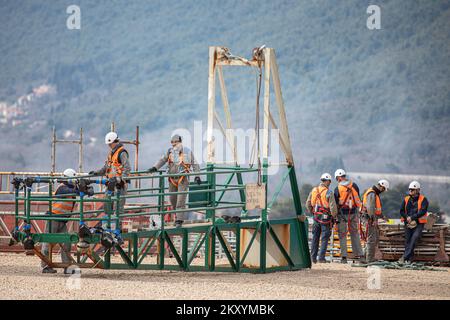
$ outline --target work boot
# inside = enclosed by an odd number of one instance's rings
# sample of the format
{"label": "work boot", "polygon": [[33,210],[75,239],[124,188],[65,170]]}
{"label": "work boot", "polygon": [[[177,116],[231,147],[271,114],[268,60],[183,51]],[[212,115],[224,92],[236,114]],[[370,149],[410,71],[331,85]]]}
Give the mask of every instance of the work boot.
{"label": "work boot", "polygon": [[366,257],[359,257],[358,262],[360,264],[366,264],[367,262],[368,261],[364,258]]}
{"label": "work boot", "polygon": [[343,264],[347,264],[347,257],[342,257],[341,260],[342,265]]}
{"label": "work boot", "polygon": [[77,269],[79,270],[74,269],[64,268],[64,274],[69,275],[75,274],[77,273],[81,274],[81,270]]}
{"label": "work boot", "polygon": [[317,263],[317,259],[312,257],[311,260],[315,265]]}
{"label": "work boot", "polygon": [[177,228],[181,228],[183,223],[183,220],[176,220],[175,223],[175,227]]}
{"label": "work boot", "polygon": [[53,274],[58,272],[56,270],[52,268],[47,266],[48,267],[44,267],[42,270],[42,273],[46,273]]}

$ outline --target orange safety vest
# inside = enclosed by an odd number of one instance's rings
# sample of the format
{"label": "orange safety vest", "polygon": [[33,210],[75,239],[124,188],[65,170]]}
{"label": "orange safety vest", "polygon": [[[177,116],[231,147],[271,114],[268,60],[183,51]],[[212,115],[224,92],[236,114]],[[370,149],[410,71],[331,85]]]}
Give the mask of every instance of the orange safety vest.
{"label": "orange safety vest", "polygon": [[318,186],[313,189],[311,195],[311,205],[313,206],[314,220],[318,222],[323,224],[327,224],[331,222],[332,217],[330,212],[330,208],[329,201],[327,195],[328,188],[324,186]]}
{"label": "orange safety vest", "polygon": [[[419,195],[418,202],[418,207],[417,212],[421,211],[422,203],[425,198],[423,195]],[[418,219],[418,222],[422,224],[425,224],[427,221],[428,212],[426,214]],[[407,211],[407,206],[409,201],[411,197],[410,196],[406,196],[404,200],[405,215]],[[402,221],[406,220],[402,217],[401,220]]]}
{"label": "orange safety vest", "polygon": [[378,194],[372,189],[374,188],[370,188],[364,193],[363,200],[361,210],[362,213],[367,213],[367,208],[366,203],[367,205],[367,198],[368,196],[372,191],[375,195],[375,215],[377,216],[381,216],[382,214],[382,207],[381,200]]}
{"label": "orange safety vest", "polygon": [[[184,173],[189,173],[190,171],[190,165],[189,163],[185,163],[184,158],[184,152],[180,151],[178,159],[179,161],[179,165],[180,165],[185,169],[181,172]],[[173,178],[175,177],[170,177],[168,178],[170,183],[176,187],[178,187],[178,186],[186,176],[182,176],[177,179]],[[174,162],[173,148],[169,153],[168,159],[169,165],[173,164]]]}
{"label": "orange safety vest", "polygon": [[357,192],[353,186],[353,182],[350,182],[349,185],[344,185],[340,184],[338,185],[339,197],[339,204],[341,208],[350,208],[361,207],[361,201],[359,196]]}
{"label": "orange safety vest", "polygon": [[[53,201],[52,206],[52,212],[53,214],[64,215],[69,215],[72,213],[75,206],[75,201]],[[77,197],[73,196],[68,196],[66,197],[62,197],[67,199],[68,198],[74,199]],[[58,189],[64,185],[60,184],[56,190],[55,195],[57,195]]]}
{"label": "orange safety vest", "polygon": [[121,146],[112,154],[111,151],[108,155],[107,163],[107,167],[105,175],[109,178],[117,177],[121,177],[122,175],[123,169],[123,165],[119,162],[119,157],[122,151],[128,152],[123,148],[125,147]]}

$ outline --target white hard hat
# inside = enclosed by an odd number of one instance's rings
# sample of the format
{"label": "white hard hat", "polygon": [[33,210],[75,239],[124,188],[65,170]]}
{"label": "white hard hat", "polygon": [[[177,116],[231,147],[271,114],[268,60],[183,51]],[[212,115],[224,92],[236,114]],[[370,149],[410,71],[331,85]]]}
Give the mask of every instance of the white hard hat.
{"label": "white hard hat", "polygon": [[327,180],[331,181],[332,180],[332,176],[328,173],[324,173],[322,174],[320,179],[323,180]]}
{"label": "white hard hat", "polygon": [[182,142],[182,137],[178,134],[176,134],[171,137],[171,142]]}
{"label": "white hard hat", "polygon": [[335,178],[345,176],[346,174],[345,170],[341,169],[337,169],[339,170],[336,170],[334,176],[335,174]]}
{"label": "white hard hat", "polygon": [[387,190],[388,190],[390,186],[390,185],[389,181],[385,180],[386,179],[382,179],[378,181],[378,185],[384,187],[386,191]]}
{"label": "white hard hat", "polygon": [[76,171],[70,168],[68,168],[64,170],[63,175],[66,177],[75,177],[76,175]]}
{"label": "white hard hat", "polygon": [[109,132],[109,133],[105,135],[105,144],[109,144],[113,143],[117,138],[118,140],[118,136],[117,133],[113,132]]}
{"label": "white hard hat", "polygon": [[419,182],[417,181],[412,181],[409,185],[409,189],[420,189],[421,187]]}

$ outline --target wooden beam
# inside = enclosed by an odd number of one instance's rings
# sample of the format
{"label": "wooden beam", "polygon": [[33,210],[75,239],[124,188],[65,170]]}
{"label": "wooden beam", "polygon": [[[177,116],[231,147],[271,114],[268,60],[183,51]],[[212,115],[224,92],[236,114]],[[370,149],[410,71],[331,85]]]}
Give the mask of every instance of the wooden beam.
{"label": "wooden beam", "polygon": [[215,99],[215,71],[216,47],[209,47],[209,65],[208,88],[208,113],[207,136],[207,160],[210,164],[214,162],[214,146],[213,135],[214,121]]}
{"label": "wooden beam", "polygon": [[[230,147],[233,148],[232,142],[233,144],[234,140],[230,140],[226,133],[225,129],[222,123],[221,122],[219,117],[216,111],[214,113],[215,119],[218,125],[220,130],[226,139],[227,142]],[[233,162],[235,162],[234,160]]]}
{"label": "wooden beam", "polygon": [[270,51],[270,57],[269,61],[266,60],[267,64],[270,64],[273,74],[273,85],[277,104],[279,112],[280,129],[280,133],[285,144],[286,149],[286,153],[285,155],[288,162],[293,166],[293,157],[291,144],[289,134],[284,104],[282,96],[280,79],[277,65],[276,60],[274,49],[266,49]]}
{"label": "wooden beam", "polygon": [[258,67],[258,61],[250,60],[228,59],[230,60],[222,59],[224,60],[218,60],[216,65],[219,66],[247,66]]}
{"label": "wooden beam", "polygon": [[228,98],[221,65],[217,68],[218,70],[218,74],[221,91],[223,106],[226,119],[226,123],[228,131],[226,132],[225,136],[226,136],[232,150],[233,160],[234,162],[238,163],[236,146],[235,142],[235,138],[233,133],[231,130],[233,129],[232,124]]}
{"label": "wooden beam", "polygon": [[264,106],[263,129],[263,159],[268,159],[269,143],[269,124],[270,102],[270,83],[271,63],[270,65],[271,57],[271,51],[267,47],[264,51],[264,57],[265,61],[264,68]]}
{"label": "wooden beam", "polygon": [[[279,134],[280,143],[283,150],[286,156],[287,150],[288,150],[281,134],[281,131]],[[276,126],[275,120],[274,120],[271,112],[269,112],[269,119],[273,128],[276,129],[278,129],[277,124]]]}

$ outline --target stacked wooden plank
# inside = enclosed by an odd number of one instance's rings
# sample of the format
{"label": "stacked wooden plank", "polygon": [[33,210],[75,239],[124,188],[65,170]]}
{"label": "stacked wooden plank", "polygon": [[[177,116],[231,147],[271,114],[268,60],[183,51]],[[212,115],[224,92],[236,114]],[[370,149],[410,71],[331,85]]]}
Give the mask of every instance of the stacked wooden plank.
{"label": "stacked wooden plank", "polygon": [[[450,229],[448,224],[436,224],[429,230],[424,230],[422,237],[419,241],[414,252],[416,261],[433,262],[438,262],[444,264],[449,264],[450,246]],[[405,228],[403,224],[379,224],[380,231],[379,248],[378,255],[384,260],[392,261],[397,260],[403,255],[405,248]]]}

